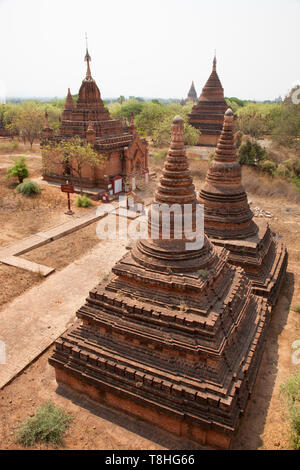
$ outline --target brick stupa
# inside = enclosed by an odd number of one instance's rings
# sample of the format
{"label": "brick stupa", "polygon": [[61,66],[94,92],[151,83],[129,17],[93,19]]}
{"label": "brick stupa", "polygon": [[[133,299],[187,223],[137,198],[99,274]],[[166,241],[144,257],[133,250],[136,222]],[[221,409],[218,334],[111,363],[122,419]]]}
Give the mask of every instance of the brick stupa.
{"label": "brick stupa", "polygon": [[[67,331],[56,342],[50,364],[56,368],[56,381],[108,405],[122,410],[180,436],[205,444],[228,448],[232,434],[236,429],[254,383],[262,353],[269,319],[269,311],[265,300],[251,294],[251,284],[241,268],[232,267],[227,261],[228,253],[224,248],[213,246],[205,236],[203,246],[187,250],[185,242],[192,240],[191,231],[176,239],[172,217],[169,239],[162,239],[162,218],[157,217],[154,224],[154,211],[148,222],[148,239],[139,240],[134,246],[114,267],[108,280],[100,284],[90,292],[85,304],[76,313],[82,324]],[[173,120],[171,144],[155,196],[155,203],[169,206],[189,204],[194,214],[198,206],[195,190],[185,153],[183,140],[184,124],[182,118],[178,116]]]}
{"label": "brick stupa", "polygon": [[[83,182],[86,187],[98,187],[116,193],[120,192],[120,185],[122,191],[122,185],[119,180],[125,178],[129,180],[139,174],[148,173],[148,152],[146,140],[140,138],[134,125],[124,127],[119,119],[112,119],[102,100],[100,91],[91,73],[90,63],[91,58],[87,49],[85,59],[87,63],[86,75],[80,87],[77,102],[74,102],[69,88],[66,100],[58,135],[54,135],[53,130],[49,128],[48,120],[46,120],[42,135],[42,144],[49,139],[59,141],[78,136],[90,142],[98,153],[105,157],[105,166],[95,168],[88,165],[83,169]],[[53,165],[50,160],[44,163],[44,180],[65,181],[65,167]],[[69,181],[77,184],[77,175],[71,171],[67,176]],[[115,178],[119,181],[118,185],[114,185]]]}
{"label": "brick stupa", "polygon": [[214,244],[225,248],[230,251],[229,262],[245,269],[247,275],[253,282],[253,290],[255,294],[265,296],[273,306],[276,302],[285,273],[287,265],[287,253],[285,245],[279,241],[277,236],[273,235],[267,222],[260,220],[255,223],[253,219],[253,214],[249,206],[246,193],[241,181],[241,168],[236,156],[236,149],[234,144],[233,125],[234,115],[230,108],[225,112],[223,128],[214,157],[207,172],[206,181],[200,193],[199,202],[204,205],[205,221],[205,232]]}
{"label": "brick stupa", "polygon": [[216,56],[213,61],[213,68],[211,74],[204,87],[197,103],[192,109],[191,113],[189,115],[189,123],[202,132],[200,133],[198,145],[207,146],[216,146],[221,133],[224,113],[228,107],[228,106],[224,98],[224,91],[216,70]]}

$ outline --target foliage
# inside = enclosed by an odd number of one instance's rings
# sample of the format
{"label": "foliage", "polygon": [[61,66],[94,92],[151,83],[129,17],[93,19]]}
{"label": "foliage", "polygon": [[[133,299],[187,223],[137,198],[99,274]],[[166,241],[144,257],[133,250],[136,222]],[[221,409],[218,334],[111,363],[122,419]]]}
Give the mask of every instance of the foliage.
{"label": "foliage", "polygon": [[37,183],[30,180],[28,180],[20,184],[16,187],[16,191],[17,193],[21,193],[27,196],[29,196],[37,194],[41,191],[40,187]]}
{"label": "foliage", "polygon": [[155,103],[150,102],[148,103],[144,103],[143,107],[141,112],[136,116],[135,123],[139,132],[144,135],[152,135],[154,130],[157,123],[163,119],[165,113],[163,105]]}
{"label": "foliage", "polygon": [[35,138],[39,138],[44,122],[44,113],[38,106],[31,102],[27,102],[22,105],[13,118],[10,124],[5,125],[9,130],[11,134],[20,136],[24,142],[28,141],[32,147]]}
{"label": "foliage", "polygon": [[277,168],[277,166],[275,162],[271,160],[264,160],[259,163],[259,167],[261,170],[262,171],[271,175],[272,176],[274,176],[276,172]]}
{"label": "foliage", "polygon": [[144,105],[139,101],[135,99],[130,99],[126,101],[121,105],[119,102],[115,102],[109,105],[108,107],[111,117],[117,119],[121,119],[125,117],[129,119],[132,114],[135,116],[139,114],[142,110]]}
{"label": "foliage", "polygon": [[293,309],[295,312],[300,314],[300,303],[296,304],[293,306]]}
{"label": "foliage", "polygon": [[75,203],[77,207],[81,207],[85,208],[89,207],[93,205],[92,201],[88,198],[86,194],[81,194],[83,195],[78,195],[75,201]]}
{"label": "foliage", "polygon": [[246,165],[255,166],[261,161],[266,158],[267,152],[258,142],[248,139],[246,142],[242,143],[238,150],[237,154],[238,160],[241,165]]}
{"label": "foliage", "polygon": [[294,449],[300,449],[300,373],[297,372],[288,378],[287,382],[281,386],[281,394],[283,395],[287,402],[288,418],[290,422],[290,440],[292,445]]}
{"label": "foliage", "polygon": [[198,270],[197,272],[199,275],[200,276],[204,278],[206,277],[208,273],[207,274],[207,270],[203,269]]}
{"label": "foliage", "polygon": [[256,138],[262,137],[267,131],[265,120],[260,113],[255,110],[247,112],[249,113],[243,112],[238,115],[237,125],[238,129],[244,133]]}
{"label": "foliage", "polygon": [[279,164],[276,171],[276,175],[283,178],[287,178],[291,176],[291,173],[289,169],[283,164]]}
{"label": "foliage", "polygon": [[94,149],[92,145],[85,140],[78,137],[74,137],[67,140],[60,141],[59,143],[49,143],[43,146],[42,152],[44,171],[47,171],[47,167],[55,166],[56,165],[60,167],[62,166],[70,171],[70,174],[78,176],[79,185],[82,193],[83,183],[83,171],[85,166],[88,165],[94,167],[103,167],[106,157],[97,153]]}
{"label": "foliage", "polygon": [[17,159],[14,159],[14,165],[10,168],[7,169],[6,179],[8,179],[12,177],[17,177],[20,184],[21,183],[22,183],[24,179],[28,177],[29,175],[28,166],[27,168],[26,160],[24,156],[22,156]]}
{"label": "foliage", "polygon": [[244,135],[245,134],[241,131],[237,131],[234,136],[234,142],[237,149],[241,146]]}
{"label": "foliage", "polygon": [[26,447],[31,446],[40,441],[47,443],[58,444],[62,442],[63,435],[69,426],[72,419],[72,416],[66,413],[63,409],[56,406],[48,401],[41,405],[36,411],[34,416],[26,420],[21,426],[17,435],[17,442]]}
{"label": "foliage", "polygon": [[159,150],[153,153],[153,157],[155,161],[159,162],[165,159],[167,155],[168,151],[167,149],[161,149],[163,150]]}

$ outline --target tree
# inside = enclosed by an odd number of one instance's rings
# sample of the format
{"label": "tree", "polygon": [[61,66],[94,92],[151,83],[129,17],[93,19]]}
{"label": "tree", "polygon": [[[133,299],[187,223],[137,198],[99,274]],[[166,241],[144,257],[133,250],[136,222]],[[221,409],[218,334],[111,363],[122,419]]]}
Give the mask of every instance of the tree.
{"label": "tree", "polygon": [[[157,123],[153,131],[152,137],[154,146],[158,147],[163,146],[168,146],[170,142],[172,123],[175,115],[174,114],[166,116],[162,121]],[[187,145],[196,145],[198,142],[200,133],[197,129],[190,125],[187,121],[186,115],[184,118],[185,122],[184,129],[184,143]]]}
{"label": "tree", "polygon": [[44,123],[44,113],[35,103],[29,102],[23,103],[20,109],[13,118],[11,122],[7,127],[13,132],[14,132],[22,138],[24,142],[28,141],[32,147],[34,140],[39,137]]}
{"label": "tree", "polygon": [[17,177],[20,184],[21,183],[22,183],[24,179],[28,177],[29,175],[28,166],[27,168],[26,160],[24,156],[19,157],[21,158],[15,159],[14,160],[14,164],[11,168],[7,169],[6,179],[8,179],[12,177]]}
{"label": "tree", "polygon": [[266,158],[267,154],[266,150],[257,142],[249,140],[241,144],[237,152],[238,160],[241,165],[257,166],[258,163]]}
{"label": "tree", "polygon": [[117,101],[122,105],[125,100],[125,98],[122,94],[118,99]]}
{"label": "tree", "polygon": [[102,167],[106,157],[97,153],[91,144],[79,137],[74,137],[67,140],[64,140],[58,143],[50,143],[43,146],[42,151],[44,170],[47,170],[47,166],[58,165],[69,169],[71,174],[77,176],[81,194],[83,191],[83,170],[88,165],[94,167]]}

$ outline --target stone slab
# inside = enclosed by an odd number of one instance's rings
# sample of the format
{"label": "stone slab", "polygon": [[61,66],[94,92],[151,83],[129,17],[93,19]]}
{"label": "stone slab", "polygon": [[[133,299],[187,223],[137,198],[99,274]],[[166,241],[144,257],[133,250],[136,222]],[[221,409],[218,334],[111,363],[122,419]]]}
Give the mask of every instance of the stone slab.
{"label": "stone slab", "polygon": [[34,273],[38,273],[45,277],[51,273],[56,270],[54,268],[43,265],[36,263],[30,261],[16,256],[9,256],[5,258],[0,258],[0,262],[8,265],[23,269],[34,272]]}

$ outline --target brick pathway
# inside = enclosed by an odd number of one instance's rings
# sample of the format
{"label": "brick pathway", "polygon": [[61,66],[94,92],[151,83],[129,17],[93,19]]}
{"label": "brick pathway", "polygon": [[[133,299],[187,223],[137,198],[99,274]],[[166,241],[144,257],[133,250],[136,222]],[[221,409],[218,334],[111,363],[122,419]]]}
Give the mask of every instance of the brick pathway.
{"label": "brick pathway", "polygon": [[[39,232],[31,236],[6,247],[0,248],[0,262],[34,272],[40,273],[41,275],[46,276],[54,271],[54,268],[38,264],[22,258],[18,258],[18,256],[28,252],[43,245],[76,231],[102,218],[102,216],[97,214],[97,209],[92,209],[82,216],[76,217],[71,217],[70,220],[57,226],[45,231]],[[117,210],[118,202],[112,202],[114,206]]]}
{"label": "brick pathway", "polygon": [[90,289],[103,279],[103,275],[108,274],[112,266],[126,251],[126,240],[106,240],[101,242],[86,255],[68,266],[61,271],[54,273],[40,284],[35,286],[17,298],[0,312],[0,340],[6,344],[6,364],[0,364],[0,389],[8,383],[21,371],[48,347],[70,326],[75,319],[76,310],[83,304]]}

